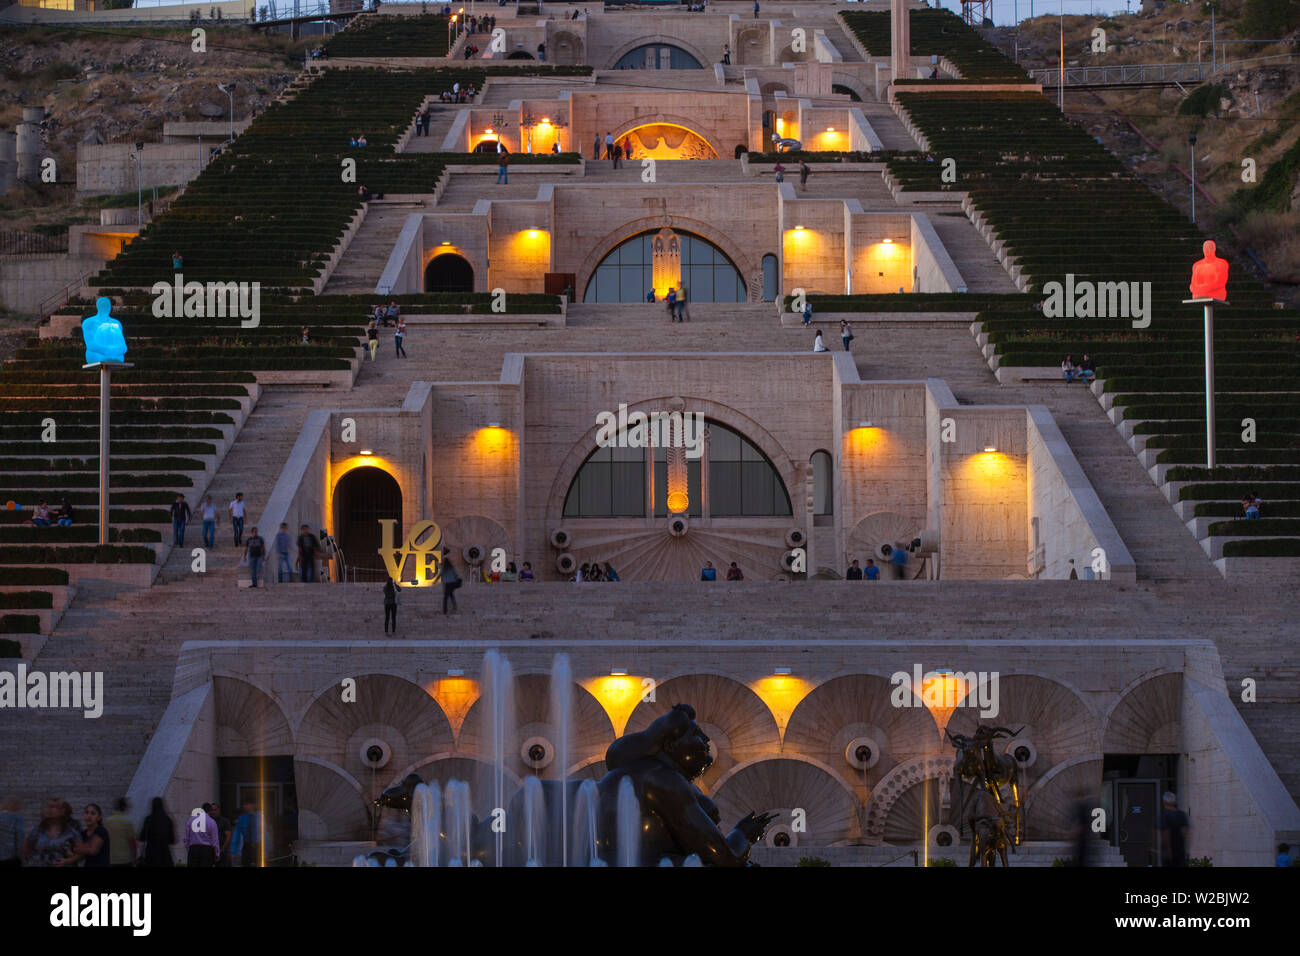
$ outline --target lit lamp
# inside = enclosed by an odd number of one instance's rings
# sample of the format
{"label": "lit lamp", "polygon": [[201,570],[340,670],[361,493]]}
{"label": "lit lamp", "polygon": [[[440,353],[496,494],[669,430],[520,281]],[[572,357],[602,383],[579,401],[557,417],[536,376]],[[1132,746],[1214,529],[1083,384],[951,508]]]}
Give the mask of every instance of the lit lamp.
{"label": "lit lamp", "polygon": [[858,428],[871,428],[875,427],[873,423],[869,420],[863,420],[858,423]]}
{"label": "lit lamp", "polygon": [[984,453],[996,453],[997,449],[996,445],[990,445],[985,445],[983,449]]}
{"label": "lit lamp", "polygon": [[893,244],[894,240],[891,238],[884,238],[881,243],[888,245]]}
{"label": "lit lamp", "polygon": [[612,668],[610,671],[610,676],[617,677],[622,677],[627,675],[627,670],[624,668]]}
{"label": "lit lamp", "polygon": [[666,504],[670,514],[682,514],[689,508],[687,459],[684,437],[684,417],[669,419],[669,433],[666,451],[667,473],[667,491]]}
{"label": "lit lamp", "polygon": [[369,457],[373,455],[373,450],[368,448],[360,449],[360,455],[364,457]]}
{"label": "lit lamp", "polygon": [[773,672],[775,676],[788,676],[792,674],[792,668],[788,666],[775,666]]}
{"label": "lit lamp", "polygon": [[487,426],[489,428],[500,428],[502,427],[500,422],[489,422]]}

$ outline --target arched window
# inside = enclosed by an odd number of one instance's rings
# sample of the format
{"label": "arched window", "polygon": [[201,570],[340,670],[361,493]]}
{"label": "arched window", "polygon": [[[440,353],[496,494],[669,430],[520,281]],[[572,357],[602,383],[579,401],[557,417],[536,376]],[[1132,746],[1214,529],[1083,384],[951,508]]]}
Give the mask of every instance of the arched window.
{"label": "arched window", "polygon": [[833,515],[833,499],[832,462],[830,454],[826,451],[820,450],[813,453],[811,460],[813,475],[814,497],[814,516],[826,516]]}
{"label": "arched window", "polygon": [[689,52],[673,45],[660,43],[643,45],[632,50],[625,54],[614,64],[613,69],[702,69],[703,65]]}
{"label": "arched window", "polygon": [[599,447],[589,456],[575,477],[567,494],[563,513],[565,517],[640,517],[646,515],[646,471],[643,449],[612,447]]}
{"label": "arched window", "polygon": [[[687,459],[689,515],[719,517],[770,517],[792,515],[790,499],[782,479],[766,455],[743,435],[710,419],[706,423],[707,436],[701,458]],[[666,516],[667,461],[664,448],[597,447],[578,470],[567,492],[563,514],[567,518],[597,518]],[[652,504],[646,482],[648,454],[654,470],[655,499]],[[702,492],[703,474],[708,473],[709,500],[706,512]]]}
{"label": "arched window", "polygon": [[748,300],[747,289],[739,271],[724,252],[703,238],[681,231],[675,233],[680,239],[680,262],[676,263],[678,280],[670,280],[660,288],[655,285],[653,238],[659,229],[641,233],[622,242],[609,252],[592,273],[584,293],[583,302],[644,302],[648,291],[654,289],[658,300],[667,294],[667,284],[686,287],[688,302],[743,302]]}
{"label": "arched window", "polygon": [[776,255],[768,254],[763,256],[761,263],[763,282],[763,301],[770,302],[775,301],[778,293],[778,272]]}

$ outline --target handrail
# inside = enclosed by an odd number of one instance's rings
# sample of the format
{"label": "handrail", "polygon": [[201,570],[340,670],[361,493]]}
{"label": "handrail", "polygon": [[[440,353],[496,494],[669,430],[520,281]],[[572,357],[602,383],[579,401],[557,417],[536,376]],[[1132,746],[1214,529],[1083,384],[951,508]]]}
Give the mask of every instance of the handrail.
{"label": "handrail", "polygon": [[86,280],[100,270],[103,266],[96,266],[84,271],[76,278],[59,290],[42,300],[36,311],[42,321],[52,315],[55,309],[63,306],[72,295],[73,290],[80,287]]}

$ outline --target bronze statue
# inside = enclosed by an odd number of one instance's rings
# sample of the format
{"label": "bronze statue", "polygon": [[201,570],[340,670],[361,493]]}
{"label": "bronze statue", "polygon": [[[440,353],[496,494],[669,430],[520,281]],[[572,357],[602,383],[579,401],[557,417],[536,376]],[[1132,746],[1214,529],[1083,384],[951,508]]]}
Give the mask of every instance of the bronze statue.
{"label": "bronze statue", "polygon": [[[981,724],[970,737],[945,731],[945,735],[957,750],[952,773],[957,796],[954,810],[960,835],[963,823],[969,820],[972,832],[970,865],[993,866],[999,854],[1005,867],[1007,863],[1006,848],[1010,846],[1012,853],[1023,840],[1024,812],[1020,788],[1020,768],[1013,756],[993,750],[995,741],[1004,737],[1015,737],[1019,732],[1003,727],[987,727]],[[964,789],[968,780],[973,788],[970,811],[968,816]]]}
{"label": "bronze statue", "polygon": [[602,858],[611,864],[615,861],[617,801],[618,790],[623,778],[631,779],[642,813],[640,856],[643,865],[655,865],[665,856],[677,864],[695,854],[705,866],[747,866],[750,847],[761,838],[775,814],[750,812],[725,835],[721,829],[718,808],[692,783],[713,763],[708,748],[709,739],[696,722],[694,708],[679,703],[644,730],[617,739],[606,751],[607,772],[599,783],[601,813],[600,836]]}

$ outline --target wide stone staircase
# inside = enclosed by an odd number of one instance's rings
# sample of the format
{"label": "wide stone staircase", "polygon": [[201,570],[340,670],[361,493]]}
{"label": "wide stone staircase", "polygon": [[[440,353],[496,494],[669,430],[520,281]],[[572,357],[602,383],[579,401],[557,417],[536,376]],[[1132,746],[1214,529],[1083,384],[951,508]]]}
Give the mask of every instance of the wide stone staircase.
{"label": "wide stone staircase", "polygon": [[365,218],[323,289],[323,294],[358,294],[375,292],[375,285],[382,274],[407,218],[410,214],[430,211],[433,207],[432,197],[421,195],[401,196],[391,195],[382,200],[373,200],[369,203]]}

